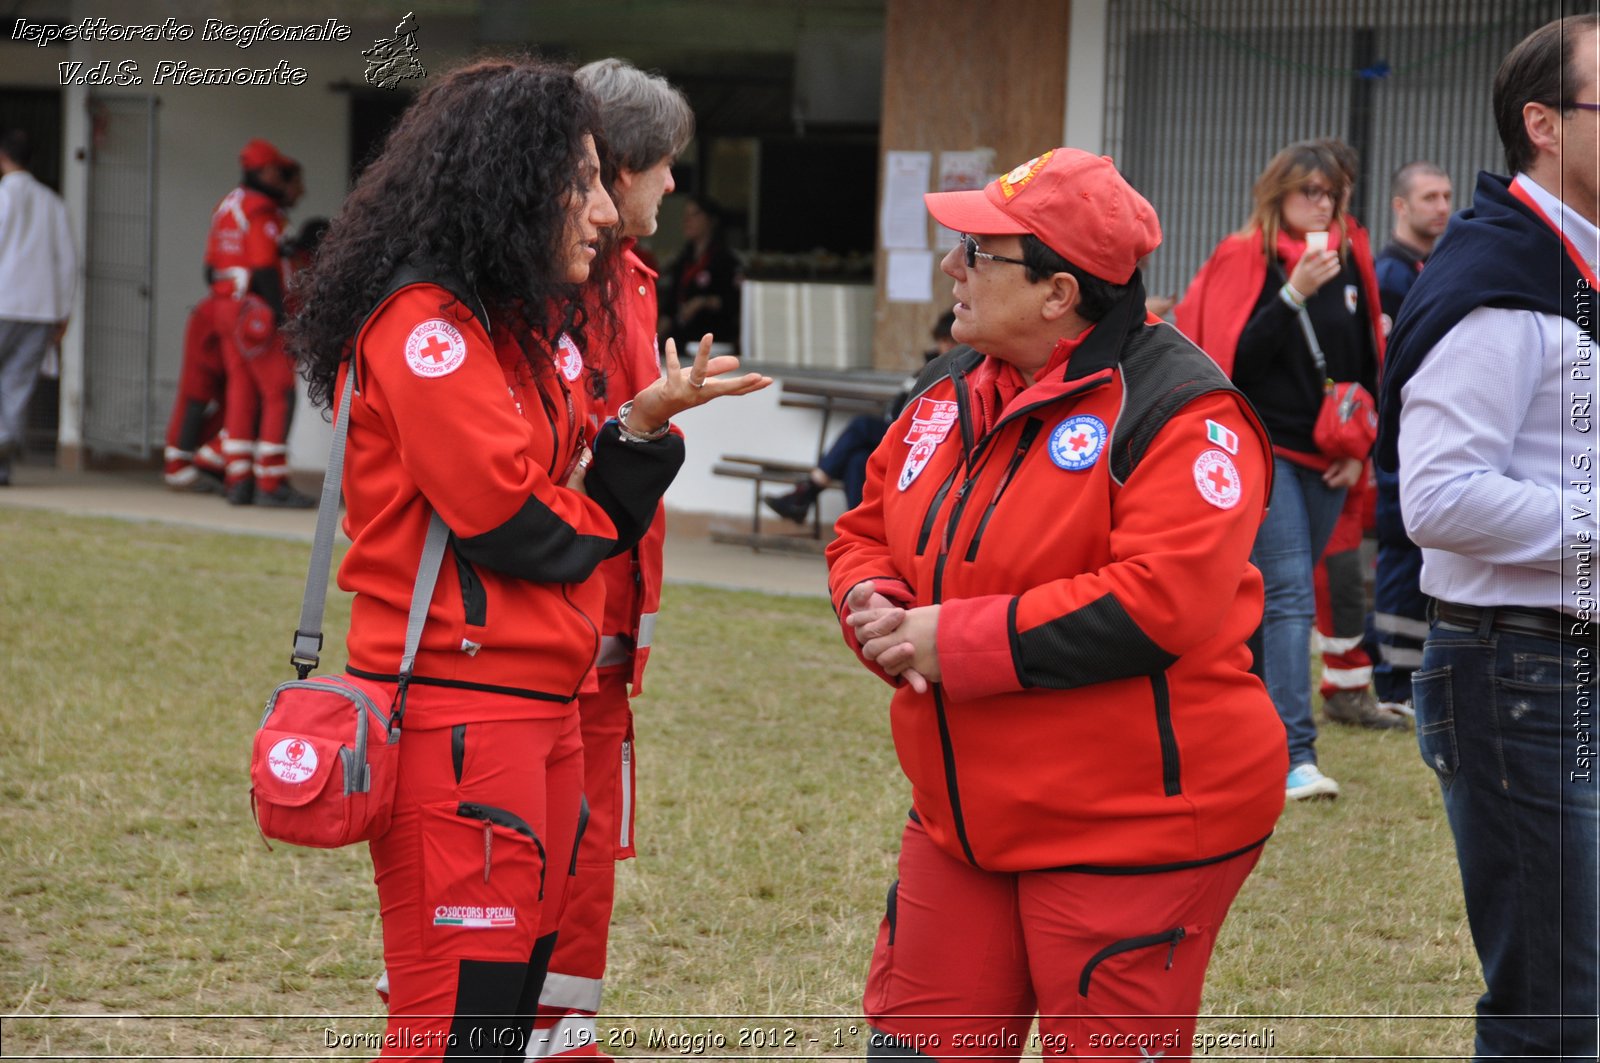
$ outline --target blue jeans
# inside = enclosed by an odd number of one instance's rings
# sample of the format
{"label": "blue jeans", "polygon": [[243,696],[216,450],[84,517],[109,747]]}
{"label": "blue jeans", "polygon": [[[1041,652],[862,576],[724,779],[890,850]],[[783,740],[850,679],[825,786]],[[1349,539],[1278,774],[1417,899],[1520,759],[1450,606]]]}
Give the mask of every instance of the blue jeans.
{"label": "blue jeans", "polygon": [[842,481],[847,509],[860,505],[863,494],[867,461],[886,433],[889,424],[882,417],[859,415],[850,421],[820,459],[818,467],[831,478]]}
{"label": "blue jeans", "polygon": [[1311,711],[1310,637],[1315,613],[1313,575],[1315,562],[1325,547],[1343,504],[1345,491],[1324,486],[1320,473],[1276,457],[1269,510],[1258,534],[1250,559],[1264,577],[1265,599],[1261,643],[1261,675],[1287,732],[1290,768],[1315,761],[1316,730]]}
{"label": "blue jeans", "polygon": [[1478,1000],[1475,1051],[1481,1057],[1596,1058],[1597,956],[1600,952],[1596,884],[1600,781],[1593,755],[1595,646],[1485,629],[1475,631],[1435,622],[1424,647],[1422,667],[1413,676],[1418,741],[1422,758],[1438,775],[1457,852],[1468,917],[1488,991]]}

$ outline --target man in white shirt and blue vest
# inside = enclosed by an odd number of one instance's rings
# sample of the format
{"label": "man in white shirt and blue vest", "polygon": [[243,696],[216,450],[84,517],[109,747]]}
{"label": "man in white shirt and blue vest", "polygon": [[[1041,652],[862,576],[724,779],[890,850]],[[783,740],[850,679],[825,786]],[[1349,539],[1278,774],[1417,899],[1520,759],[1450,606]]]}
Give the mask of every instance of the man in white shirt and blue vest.
{"label": "man in white shirt and blue vest", "polygon": [[1421,667],[1412,678],[1422,759],[1437,773],[1456,846],[1469,921],[1488,988],[1477,1007],[1476,1058],[1597,1058],[1597,823],[1600,819],[1600,765],[1595,761],[1596,547],[1595,313],[1600,231],[1600,13],[1552,21],[1516,45],[1496,74],[1492,105],[1512,178],[1480,173],[1472,209],[1456,215],[1400,310],[1385,371],[1378,462],[1398,471],[1405,530],[1423,550],[1421,589],[1436,601]]}

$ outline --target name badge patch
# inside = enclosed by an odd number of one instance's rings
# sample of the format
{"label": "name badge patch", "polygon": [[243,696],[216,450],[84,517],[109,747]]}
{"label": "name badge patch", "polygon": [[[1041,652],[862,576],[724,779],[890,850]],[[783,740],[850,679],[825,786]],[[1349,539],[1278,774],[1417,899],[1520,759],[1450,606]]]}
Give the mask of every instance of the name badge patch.
{"label": "name badge patch", "polygon": [[1105,447],[1108,434],[1105,422],[1092,415],[1076,415],[1064,421],[1055,428],[1049,439],[1049,455],[1053,463],[1063,470],[1078,471],[1091,467],[1098,459]]}
{"label": "name badge patch", "polygon": [[432,319],[416,325],[408,336],[405,346],[405,356],[408,366],[414,374],[426,378],[436,378],[455,372],[464,362],[467,350],[463,335],[453,324],[442,319]]}
{"label": "name badge patch", "polygon": [[904,492],[920,474],[939,445],[948,435],[958,418],[958,408],[956,402],[918,398],[911,424],[904,439],[912,447],[907,455],[898,479],[898,488]]}

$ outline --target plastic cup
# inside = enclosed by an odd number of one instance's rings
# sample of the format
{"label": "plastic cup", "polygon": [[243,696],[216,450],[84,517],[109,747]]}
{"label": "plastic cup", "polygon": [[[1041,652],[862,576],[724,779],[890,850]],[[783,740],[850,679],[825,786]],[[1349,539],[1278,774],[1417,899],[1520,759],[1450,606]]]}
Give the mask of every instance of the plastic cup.
{"label": "plastic cup", "polygon": [[1306,232],[1306,247],[1308,252],[1318,252],[1327,250],[1328,246],[1329,233],[1325,231]]}

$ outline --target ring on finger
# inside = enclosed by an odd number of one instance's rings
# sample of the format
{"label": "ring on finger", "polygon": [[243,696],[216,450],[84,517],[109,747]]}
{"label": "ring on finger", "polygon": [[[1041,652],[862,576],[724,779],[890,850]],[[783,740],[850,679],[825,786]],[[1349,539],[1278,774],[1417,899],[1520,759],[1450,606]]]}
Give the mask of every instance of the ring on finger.
{"label": "ring on finger", "polygon": [[697,389],[703,388],[705,386],[705,382],[703,379],[697,380],[690,375],[689,382],[691,386]]}

